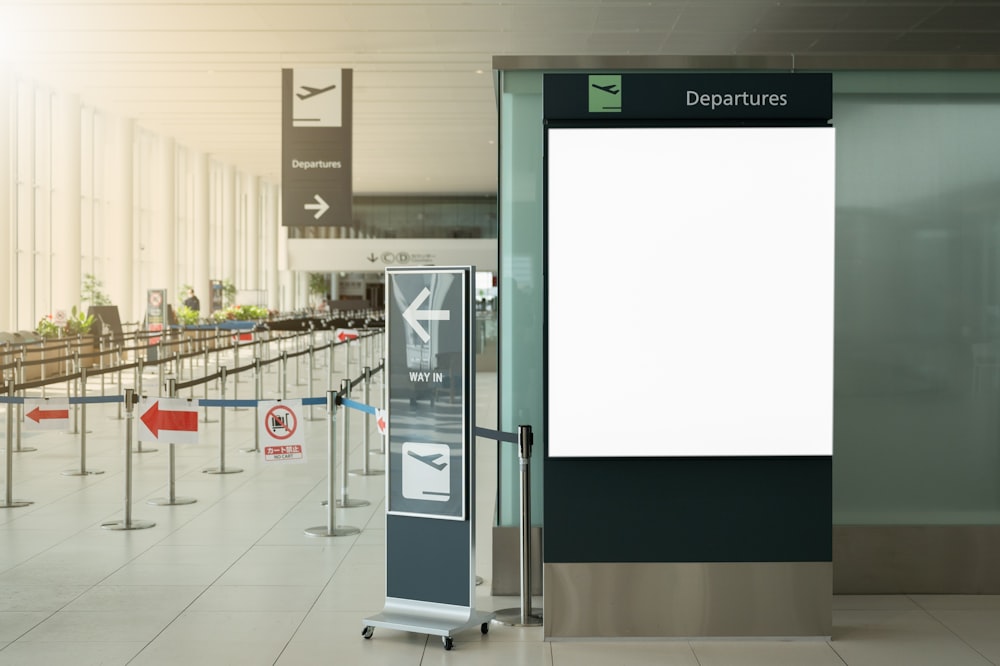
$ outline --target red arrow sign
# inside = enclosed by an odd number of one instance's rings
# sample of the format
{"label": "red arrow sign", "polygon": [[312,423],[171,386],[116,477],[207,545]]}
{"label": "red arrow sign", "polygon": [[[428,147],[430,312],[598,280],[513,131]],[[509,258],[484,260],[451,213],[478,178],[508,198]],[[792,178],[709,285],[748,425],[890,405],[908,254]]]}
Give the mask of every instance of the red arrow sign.
{"label": "red arrow sign", "polygon": [[68,420],[69,416],[69,411],[65,409],[42,410],[39,406],[35,408],[25,415],[37,423],[41,423],[42,419],[57,419]]}
{"label": "red arrow sign", "polygon": [[159,430],[198,432],[198,416],[197,411],[176,411],[160,410],[158,401],[139,417],[153,435],[155,437],[159,437]]}
{"label": "red arrow sign", "polygon": [[342,342],[346,340],[354,340],[359,338],[359,335],[356,330],[346,329],[339,329],[336,335],[337,339]]}

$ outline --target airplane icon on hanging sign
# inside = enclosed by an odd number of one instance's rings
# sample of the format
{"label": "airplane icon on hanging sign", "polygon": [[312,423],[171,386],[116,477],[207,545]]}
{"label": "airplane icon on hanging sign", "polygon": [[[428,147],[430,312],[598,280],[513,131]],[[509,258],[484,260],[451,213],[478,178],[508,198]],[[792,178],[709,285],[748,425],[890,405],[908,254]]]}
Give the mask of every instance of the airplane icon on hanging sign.
{"label": "airplane icon on hanging sign", "polygon": [[329,204],[319,195],[317,194],[313,196],[316,203],[308,203],[304,204],[304,209],[316,211],[314,214],[314,219],[319,219],[330,208]]}
{"label": "airplane icon on hanging sign", "polygon": [[430,290],[425,286],[418,296],[402,314],[403,317],[425,344],[430,340],[430,336],[428,332],[417,320],[450,320],[450,311],[446,310],[417,310],[431,294]]}
{"label": "airplane icon on hanging sign", "polygon": [[619,89],[615,89],[617,86],[617,84],[611,84],[606,86],[602,86],[597,84],[592,84],[592,87],[603,91],[613,95],[617,95],[621,92]]}
{"label": "airplane icon on hanging sign", "polygon": [[367,257],[368,261],[373,263],[377,261],[378,260],[378,256],[374,253],[370,253]]}
{"label": "airplane icon on hanging sign", "polygon": [[305,100],[329,91],[335,89],[336,85],[335,84],[322,88],[317,88],[309,86],[300,86],[306,92],[302,93],[296,93],[296,96],[301,100]]}
{"label": "airplane icon on hanging sign", "polygon": [[442,457],[443,454],[418,455],[414,450],[409,450],[408,455],[440,471],[447,466],[447,462],[438,463],[434,461]]}

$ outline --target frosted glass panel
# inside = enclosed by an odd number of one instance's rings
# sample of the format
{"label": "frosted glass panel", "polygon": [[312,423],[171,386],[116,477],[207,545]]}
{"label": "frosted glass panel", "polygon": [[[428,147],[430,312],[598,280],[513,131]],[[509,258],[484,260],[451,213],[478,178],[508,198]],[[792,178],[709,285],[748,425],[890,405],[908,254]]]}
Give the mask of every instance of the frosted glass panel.
{"label": "frosted glass panel", "polygon": [[834,523],[994,523],[1000,520],[1000,273],[1000,154],[995,121],[1000,115],[1000,96],[838,95],[834,102],[834,124],[837,128],[837,210],[835,356]]}

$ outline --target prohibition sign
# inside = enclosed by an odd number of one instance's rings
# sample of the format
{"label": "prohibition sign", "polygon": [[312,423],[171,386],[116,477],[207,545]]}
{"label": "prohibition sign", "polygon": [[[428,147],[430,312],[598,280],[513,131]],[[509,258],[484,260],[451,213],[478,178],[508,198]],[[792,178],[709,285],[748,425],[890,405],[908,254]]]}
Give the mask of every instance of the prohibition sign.
{"label": "prohibition sign", "polygon": [[285,405],[277,405],[269,410],[265,416],[265,426],[271,438],[278,440],[284,440],[290,438],[295,432],[297,428],[297,420],[294,411]]}

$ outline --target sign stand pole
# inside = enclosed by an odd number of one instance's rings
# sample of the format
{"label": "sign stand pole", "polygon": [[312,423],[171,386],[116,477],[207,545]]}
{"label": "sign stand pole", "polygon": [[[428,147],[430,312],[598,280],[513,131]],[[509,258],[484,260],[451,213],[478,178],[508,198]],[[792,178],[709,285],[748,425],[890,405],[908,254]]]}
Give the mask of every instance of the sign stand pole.
{"label": "sign stand pole", "polygon": [[[182,505],[194,503],[197,499],[186,497],[177,498],[175,492],[175,444],[171,441],[168,445],[168,498],[161,498],[151,499],[147,501],[148,504],[161,506],[170,505]],[[168,378],[167,383],[167,393],[170,398],[176,398],[176,378]]]}
{"label": "sign stand pole", "polygon": [[126,408],[126,428],[125,459],[125,495],[124,520],[111,522],[102,524],[102,528],[112,530],[121,530],[144,529],[155,526],[154,522],[142,520],[133,520],[131,515],[132,501],[132,444],[134,425],[134,409],[137,397],[133,389],[126,389],[124,396]]}

